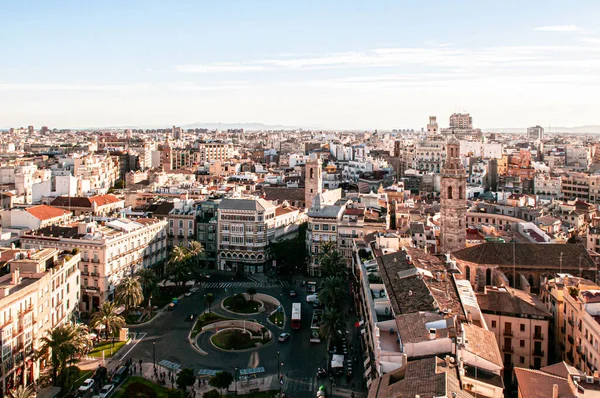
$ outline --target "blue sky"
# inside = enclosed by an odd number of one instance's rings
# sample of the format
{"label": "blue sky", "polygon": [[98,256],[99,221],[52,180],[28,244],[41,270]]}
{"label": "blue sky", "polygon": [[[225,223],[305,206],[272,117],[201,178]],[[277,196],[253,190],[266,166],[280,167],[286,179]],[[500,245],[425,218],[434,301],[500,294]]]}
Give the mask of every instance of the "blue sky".
{"label": "blue sky", "polygon": [[435,115],[446,126],[449,114],[460,110],[472,113],[476,127],[524,127],[532,124],[571,126],[598,124],[600,73],[600,2],[596,1],[254,1],[140,1],[62,2],[0,0],[0,127],[33,125],[66,126],[167,125],[200,122],[254,122],[328,128],[419,128],[426,124],[428,115]]}

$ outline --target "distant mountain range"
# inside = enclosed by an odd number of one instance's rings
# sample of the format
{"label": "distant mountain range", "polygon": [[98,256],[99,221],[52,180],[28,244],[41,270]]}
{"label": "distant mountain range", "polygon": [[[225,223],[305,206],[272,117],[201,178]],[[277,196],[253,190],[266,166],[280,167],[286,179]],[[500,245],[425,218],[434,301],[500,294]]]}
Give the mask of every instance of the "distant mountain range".
{"label": "distant mountain range", "polygon": [[[600,125],[585,125],[587,126],[569,127],[559,127],[549,126],[551,127],[543,126],[546,133],[562,133],[579,134],[583,133],[592,134],[600,134]],[[525,133],[527,129],[525,128],[486,128],[481,131],[488,132],[493,132],[516,133]]]}
{"label": "distant mountain range", "polygon": [[281,125],[270,125],[259,123],[221,123],[199,122],[194,123],[180,126],[184,129],[207,128],[205,129],[213,130],[218,129],[222,130],[233,129],[256,130],[294,130],[300,127],[287,126]]}

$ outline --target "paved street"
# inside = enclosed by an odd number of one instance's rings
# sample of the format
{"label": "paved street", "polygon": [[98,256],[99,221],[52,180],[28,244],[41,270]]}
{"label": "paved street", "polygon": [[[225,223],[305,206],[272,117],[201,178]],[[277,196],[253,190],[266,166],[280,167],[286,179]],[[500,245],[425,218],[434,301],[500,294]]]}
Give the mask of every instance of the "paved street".
{"label": "paved street", "polygon": [[253,282],[211,282],[203,284],[204,289],[213,289],[236,288],[242,288],[246,289],[250,287],[259,288],[259,287],[268,288],[282,288],[290,287],[290,284],[286,281],[277,281],[273,283]]}
{"label": "paved street", "polygon": [[[165,312],[150,324],[131,328],[130,331],[147,334],[127,354],[122,355],[121,360],[131,358],[135,361],[141,360],[152,363],[154,345],[156,352],[156,361],[167,360],[191,368],[196,372],[202,369],[225,370],[233,373],[236,366],[241,369],[246,368],[264,367],[267,380],[275,386],[280,385],[277,381],[278,365],[277,367],[278,350],[280,361],[283,365],[280,370],[284,377],[283,389],[292,397],[314,397],[320,383],[315,377],[317,367],[325,367],[328,363],[325,343],[314,345],[309,342],[311,320],[313,309],[305,300],[305,292],[298,286],[293,289],[299,294],[294,298],[289,297],[289,289],[276,284],[271,287],[264,287],[262,283],[249,281],[245,282],[213,282],[207,283],[193,295],[182,300],[175,310]],[[232,353],[219,351],[213,348],[208,355],[202,355],[193,349],[188,343],[187,337],[193,323],[188,321],[189,314],[199,315],[205,310],[204,295],[209,292],[215,294],[214,310],[221,313],[220,304],[223,298],[230,295],[245,292],[249,286],[256,287],[258,292],[275,296],[282,304],[286,311],[286,317],[290,316],[292,302],[302,302],[302,329],[291,331],[288,317],[284,331],[292,333],[292,339],[285,343],[274,342],[266,347],[248,352],[240,352]],[[276,337],[282,331],[276,327],[265,323]],[[266,314],[238,318],[259,319],[267,316]],[[339,392],[336,396],[350,396],[350,390]]]}

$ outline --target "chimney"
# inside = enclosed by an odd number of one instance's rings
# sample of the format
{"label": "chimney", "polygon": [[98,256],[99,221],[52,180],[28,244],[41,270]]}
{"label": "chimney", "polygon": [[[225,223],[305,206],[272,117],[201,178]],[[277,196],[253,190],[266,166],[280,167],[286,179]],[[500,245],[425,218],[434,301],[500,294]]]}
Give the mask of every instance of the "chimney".
{"label": "chimney", "polygon": [[12,272],[12,276],[11,283],[13,285],[18,285],[20,281],[20,272],[18,268]]}
{"label": "chimney", "polygon": [[552,391],[552,398],[559,398],[559,395],[558,384],[553,384]]}

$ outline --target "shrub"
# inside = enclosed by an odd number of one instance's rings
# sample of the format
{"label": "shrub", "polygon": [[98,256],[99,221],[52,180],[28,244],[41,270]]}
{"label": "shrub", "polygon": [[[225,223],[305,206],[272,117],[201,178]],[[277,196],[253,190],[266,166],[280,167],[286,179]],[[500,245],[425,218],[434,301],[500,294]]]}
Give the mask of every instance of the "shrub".
{"label": "shrub", "polygon": [[147,398],[156,398],[157,396],[156,392],[151,387],[139,382],[134,382],[129,384],[125,390],[124,397]]}

